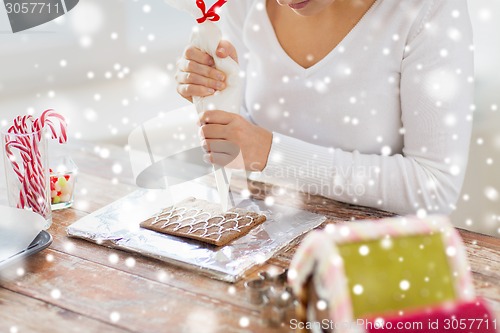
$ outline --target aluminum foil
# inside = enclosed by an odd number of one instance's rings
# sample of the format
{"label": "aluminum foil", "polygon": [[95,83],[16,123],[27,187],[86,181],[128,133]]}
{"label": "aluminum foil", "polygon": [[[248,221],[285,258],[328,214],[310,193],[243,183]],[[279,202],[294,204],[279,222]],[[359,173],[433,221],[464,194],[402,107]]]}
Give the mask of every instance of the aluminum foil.
{"label": "aluminum foil", "polygon": [[67,228],[68,235],[113,248],[134,252],[193,270],[227,282],[236,282],[249,269],[256,265],[263,263],[297,237],[318,226],[325,221],[326,217],[297,209],[275,205],[269,207],[262,201],[240,198],[238,206],[264,215],[268,218],[264,223],[254,228],[246,235],[223,247],[217,247],[174,236],[161,234],[150,230],[140,228],[139,223],[168,206],[194,193],[201,199],[216,201],[217,191],[201,184],[191,184],[189,194],[182,191],[156,190],[138,190],[79,220]]}

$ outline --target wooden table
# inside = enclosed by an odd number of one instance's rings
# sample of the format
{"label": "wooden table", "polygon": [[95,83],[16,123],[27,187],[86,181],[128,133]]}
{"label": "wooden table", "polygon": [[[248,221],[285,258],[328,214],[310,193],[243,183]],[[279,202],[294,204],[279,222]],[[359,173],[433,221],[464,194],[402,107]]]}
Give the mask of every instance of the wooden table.
{"label": "wooden table", "polygon": [[[106,248],[81,240],[68,238],[64,228],[97,209],[114,201],[135,189],[125,148],[110,146],[95,146],[91,144],[77,143],[64,148],[65,152],[71,155],[80,169],[74,208],[55,212],[53,216],[53,224],[49,231],[55,239],[50,248],[30,257],[26,262],[9,270],[12,277],[0,280],[0,332],[204,332],[289,332],[289,328],[270,328],[261,326],[259,309],[246,301],[242,280],[233,285],[208,278],[171,265],[137,255]],[[477,294],[487,299],[500,318],[500,240],[471,232],[459,230],[466,244]],[[379,218],[392,215],[378,210],[343,204],[320,197],[307,197],[299,194],[294,198],[276,198],[276,204],[291,205],[327,216],[327,224],[354,219]],[[272,258],[264,266],[288,267],[300,239]],[[270,186],[253,182],[252,187],[259,190],[258,198],[263,199]],[[113,164],[121,164],[122,172],[115,174],[119,167],[112,168]],[[252,271],[244,280],[255,277],[258,271]]]}

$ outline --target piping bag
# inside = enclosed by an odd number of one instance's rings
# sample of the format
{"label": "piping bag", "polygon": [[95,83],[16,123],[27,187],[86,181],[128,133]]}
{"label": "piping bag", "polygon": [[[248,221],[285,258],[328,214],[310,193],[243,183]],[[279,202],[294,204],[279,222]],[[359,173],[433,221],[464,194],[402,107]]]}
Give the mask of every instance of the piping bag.
{"label": "piping bag", "polygon": [[[222,38],[222,32],[214,22],[220,19],[218,12],[219,8],[227,2],[227,0],[219,0],[207,10],[203,0],[165,0],[166,3],[175,8],[187,12],[197,20],[198,24],[193,31],[191,37],[191,44],[212,56],[214,60],[216,68],[226,74],[226,88],[222,91],[218,91],[213,95],[205,97],[193,97],[193,102],[199,115],[207,110],[222,110],[228,112],[239,113],[241,102],[242,83],[239,73],[240,69],[238,63],[229,57],[223,59],[218,57],[216,53],[217,48]],[[224,167],[213,166],[218,191],[223,212],[235,204],[230,191],[231,169]],[[241,151],[237,158],[242,158]]]}

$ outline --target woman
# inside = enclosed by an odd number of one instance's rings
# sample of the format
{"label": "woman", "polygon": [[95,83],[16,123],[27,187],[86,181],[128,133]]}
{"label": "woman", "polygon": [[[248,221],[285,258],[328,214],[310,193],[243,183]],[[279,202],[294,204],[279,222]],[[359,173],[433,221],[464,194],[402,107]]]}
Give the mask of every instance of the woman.
{"label": "woman", "polygon": [[[245,74],[245,90],[242,116],[220,111],[208,111],[201,117],[202,129],[210,156],[217,157],[219,143],[226,142],[240,146],[248,170],[262,172],[260,180],[290,185],[309,193],[322,195],[341,201],[379,208],[401,214],[414,213],[450,213],[458,199],[466,167],[472,121],[473,85],[473,57],[472,36],[466,0],[266,0],[230,0],[221,14],[224,34],[229,41],[221,42],[217,56],[237,58]],[[210,56],[193,47],[188,47],[177,68],[178,93],[191,101],[192,96],[206,96],[225,88],[224,73],[217,71]]]}

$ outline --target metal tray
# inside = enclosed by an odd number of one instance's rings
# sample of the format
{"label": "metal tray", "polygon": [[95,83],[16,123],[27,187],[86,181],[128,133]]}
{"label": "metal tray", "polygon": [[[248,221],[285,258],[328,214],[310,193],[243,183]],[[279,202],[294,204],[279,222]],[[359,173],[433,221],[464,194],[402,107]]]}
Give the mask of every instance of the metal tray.
{"label": "metal tray", "polygon": [[[234,283],[243,276],[246,271],[259,264],[263,263],[299,236],[322,224],[326,217],[298,209],[276,205],[269,206],[262,200],[240,198],[237,193],[232,192],[239,207],[257,213],[266,215],[267,220],[242,237],[223,247],[217,247],[206,245],[200,242],[186,240],[180,237],[162,234],[139,227],[139,223],[147,219],[166,207],[194,192],[197,198],[215,202],[218,194],[214,188],[193,181],[186,185],[182,184],[173,190],[150,190],[140,189],[84,217],[66,228],[69,236],[84,239],[105,246],[137,253],[179,266],[188,268],[195,272],[228,282]],[[172,198],[171,193],[175,193],[178,198]]]}
{"label": "metal tray", "polygon": [[0,269],[1,269],[18,260],[24,258],[41,251],[49,247],[53,240],[51,235],[47,231],[43,230],[36,237],[30,245],[24,250],[0,262]]}

